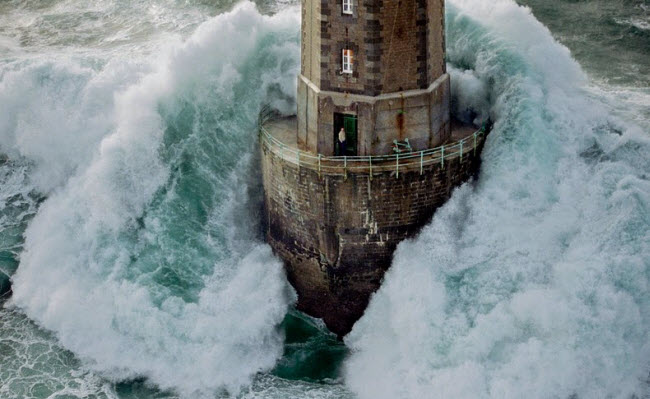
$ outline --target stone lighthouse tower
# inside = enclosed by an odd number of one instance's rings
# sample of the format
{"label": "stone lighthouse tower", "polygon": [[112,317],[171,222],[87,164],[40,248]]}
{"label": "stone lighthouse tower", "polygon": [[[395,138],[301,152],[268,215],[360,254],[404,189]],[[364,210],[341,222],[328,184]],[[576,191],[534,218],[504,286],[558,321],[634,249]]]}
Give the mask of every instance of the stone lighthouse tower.
{"label": "stone lighthouse tower", "polygon": [[285,262],[288,278],[299,295],[298,308],[315,317],[322,318],[330,329],[340,336],[345,335],[363,313],[371,295],[379,286],[398,243],[416,233],[449,197],[453,188],[466,180],[478,170],[484,131],[454,123],[450,117],[450,79],[445,67],[444,0],[302,0],[302,39],[301,72],[298,78],[297,116],[286,118],[264,118],[260,129],[267,241]]}
{"label": "stone lighthouse tower", "polygon": [[325,1],[303,0],[301,74],[298,81],[298,146],[302,150],[334,156],[336,151],[333,133],[347,127],[348,140],[347,155],[371,155],[390,153],[393,140],[408,140],[415,149],[430,148],[446,140],[450,133],[449,99],[450,85],[445,65],[444,22],[444,0],[343,0]]}

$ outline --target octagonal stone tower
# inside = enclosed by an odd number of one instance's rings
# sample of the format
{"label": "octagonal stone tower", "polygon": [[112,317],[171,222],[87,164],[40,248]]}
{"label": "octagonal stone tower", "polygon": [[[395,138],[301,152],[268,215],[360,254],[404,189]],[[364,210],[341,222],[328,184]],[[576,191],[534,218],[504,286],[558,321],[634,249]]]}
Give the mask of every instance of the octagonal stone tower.
{"label": "octagonal stone tower", "polygon": [[265,207],[266,238],[274,250],[284,261],[288,279],[298,293],[298,309],[324,320],[327,326],[340,336],[347,334],[366,308],[371,294],[378,289],[399,242],[416,234],[431,218],[436,209],[448,199],[453,189],[478,171],[485,132],[453,122],[450,117],[450,80],[445,68],[444,0],[302,0],[302,67],[298,79],[297,116],[285,118],[262,118],[260,130]]}
{"label": "octagonal stone tower", "polygon": [[[350,155],[371,155],[389,152],[395,139],[400,140],[408,139],[414,149],[432,148],[448,139],[450,134],[449,98],[450,84],[445,64],[444,13],[444,0],[302,0],[302,52],[301,73],[298,80],[298,145],[301,150],[333,156],[336,152],[334,133],[345,126],[345,119],[356,119],[356,133],[350,129]],[[347,56],[352,60],[348,65],[344,60]]]}

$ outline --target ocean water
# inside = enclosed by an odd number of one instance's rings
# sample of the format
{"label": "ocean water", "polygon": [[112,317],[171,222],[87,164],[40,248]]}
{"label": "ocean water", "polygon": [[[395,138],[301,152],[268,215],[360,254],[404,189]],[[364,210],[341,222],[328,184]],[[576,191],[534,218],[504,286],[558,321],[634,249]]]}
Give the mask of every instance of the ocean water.
{"label": "ocean water", "polygon": [[291,309],[296,297],[260,232],[260,182],[255,129],[260,108],[267,103],[283,113],[293,113],[299,58],[300,10],[292,0],[251,2],[170,0],[142,1],[15,0],[0,3],[0,279],[4,300],[0,315],[0,398],[643,398],[650,395],[650,114],[650,5],[644,1],[572,1],[450,0],[447,5],[448,59],[456,114],[492,118],[496,125],[485,146],[481,176],[458,190],[417,238],[400,245],[384,285],[350,335],[341,343],[318,322]]}
{"label": "ocean water", "polygon": [[647,129],[608,111],[612,99],[595,95],[593,83],[570,54],[530,12],[506,0],[480,4],[471,1],[456,1],[449,13],[449,62],[460,67],[451,71],[459,90],[483,94],[495,126],[483,154],[484,163],[477,182],[462,187],[417,238],[400,246],[384,284],[346,342],[354,350],[346,365],[346,383],[362,398],[420,398],[425,397],[484,398],[626,398],[647,396],[650,318],[650,256],[649,199],[650,143]]}

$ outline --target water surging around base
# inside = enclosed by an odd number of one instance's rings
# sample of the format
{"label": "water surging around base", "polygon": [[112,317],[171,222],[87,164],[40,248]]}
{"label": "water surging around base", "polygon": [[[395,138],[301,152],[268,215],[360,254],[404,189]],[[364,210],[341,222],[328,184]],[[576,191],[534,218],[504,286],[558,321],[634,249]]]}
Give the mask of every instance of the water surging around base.
{"label": "water surging around base", "polygon": [[[93,13],[82,12],[92,37],[75,38],[75,50],[66,54],[68,24],[79,4],[66,0],[54,18],[43,22],[44,31],[28,29],[27,43],[53,42],[26,55],[2,57],[0,65],[0,147],[15,163],[1,165],[3,207],[2,232],[15,231],[5,245],[13,255],[22,251],[21,226],[39,210],[28,231],[13,303],[59,339],[81,362],[19,314],[3,312],[0,324],[16,354],[11,367],[25,365],[25,374],[2,368],[2,397],[47,397],[52,391],[79,397],[177,397],[141,388],[142,380],[127,384],[128,395],[85,368],[115,380],[137,377],[193,398],[249,384],[254,372],[271,368],[281,353],[281,333],[275,329],[290,302],[278,264],[255,238],[255,194],[247,185],[258,104],[274,98],[279,109],[291,110],[299,58],[297,9],[271,18],[261,17],[249,4],[208,21],[184,44],[173,35],[158,37],[153,45],[143,39],[156,23],[189,32],[207,16],[172,8],[182,3],[169,0],[120,13],[138,21],[124,24],[117,35],[99,36]],[[448,41],[457,112],[467,118],[492,116],[497,123],[485,149],[483,172],[477,186],[461,188],[418,239],[403,245],[383,288],[347,343],[356,351],[347,364],[347,384],[363,398],[426,398],[591,397],[621,397],[641,392],[648,357],[648,227],[647,136],[616,120],[580,90],[585,78],[570,56],[532,16],[509,1],[451,0]],[[344,388],[290,381],[263,374],[243,397],[347,398]],[[43,370],[45,384],[36,383],[33,370]],[[94,5],[120,6],[121,1],[97,1]],[[18,43],[0,41],[0,53]],[[138,20],[139,11],[155,12]]]}
{"label": "water surging around base", "polygon": [[275,99],[277,108],[291,109],[298,63],[298,13],[293,10],[270,17],[261,16],[252,3],[245,3],[202,24],[186,42],[176,40],[163,48],[163,54],[145,62],[128,56],[108,61],[83,57],[63,57],[57,61],[34,59],[12,69],[6,67],[0,88],[1,101],[10,112],[2,117],[2,147],[10,156],[26,158],[32,162],[31,184],[48,196],[27,228],[19,268],[14,277],[12,303],[40,325],[54,332],[61,344],[75,353],[86,367],[114,380],[143,377],[163,389],[172,389],[187,397],[212,396],[223,388],[233,393],[248,385],[255,373],[272,368],[282,353],[283,336],[278,327],[293,299],[280,266],[268,247],[256,240],[256,193],[248,189],[260,104]]}
{"label": "water surging around base", "polygon": [[462,187],[416,239],[402,244],[379,292],[345,343],[355,351],[347,364],[346,382],[362,398],[605,398],[646,397],[650,359],[650,165],[650,137],[640,129],[608,115],[605,105],[582,89],[588,81],[570,55],[528,11],[511,1],[453,0],[448,15],[448,57],[460,112],[469,104],[496,120],[483,154],[484,163],[478,183]]}

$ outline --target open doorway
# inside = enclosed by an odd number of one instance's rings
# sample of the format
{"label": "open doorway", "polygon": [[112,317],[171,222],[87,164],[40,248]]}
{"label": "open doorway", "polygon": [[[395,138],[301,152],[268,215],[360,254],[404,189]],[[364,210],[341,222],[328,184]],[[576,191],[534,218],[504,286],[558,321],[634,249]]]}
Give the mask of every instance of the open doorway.
{"label": "open doorway", "polygon": [[[334,113],[334,130],[333,134],[335,154],[337,156],[355,156],[358,154],[357,145],[357,116],[353,115],[338,113]],[[343,152],[338,139],[340,131],[343,127],[346,137],[345,152]]]}

